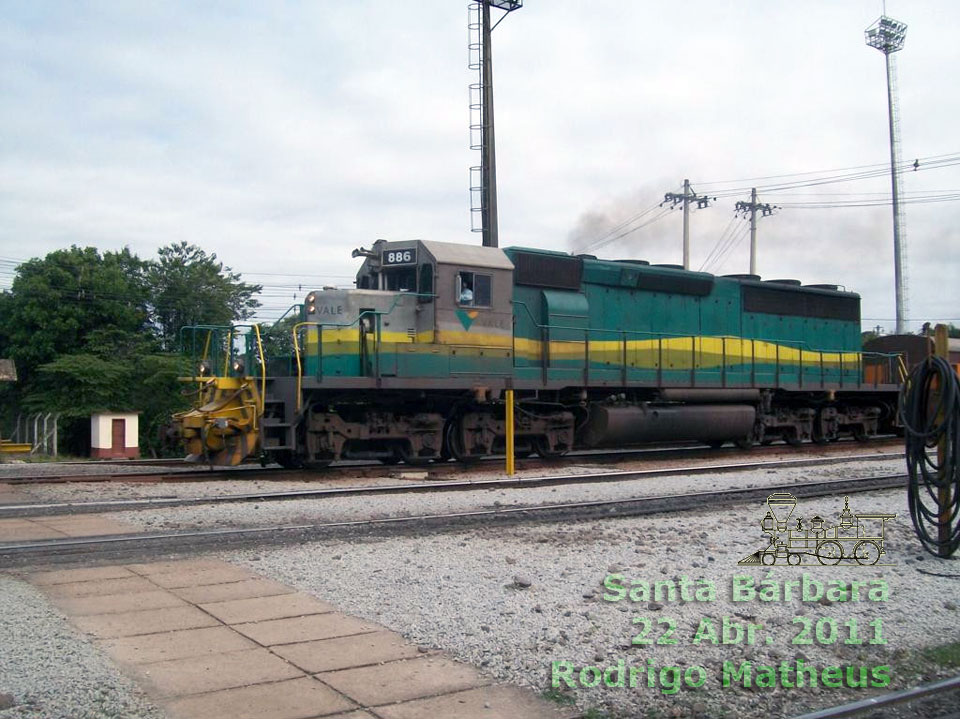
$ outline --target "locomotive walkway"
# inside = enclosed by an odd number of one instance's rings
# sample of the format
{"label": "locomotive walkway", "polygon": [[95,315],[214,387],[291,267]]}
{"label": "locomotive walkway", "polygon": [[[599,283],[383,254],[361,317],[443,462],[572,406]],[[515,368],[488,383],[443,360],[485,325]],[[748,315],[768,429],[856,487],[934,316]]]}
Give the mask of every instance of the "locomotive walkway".
{"label": "locomotive walkway", "polygon": [[50,571],[31,575],[28,580],[44,592],[71,620],[175,716],[184,719],[314,719],[417,719],[428,716],[449,719],[562,719],[576,715],[538,698],[533,692],[510,685],[497,684],[468,665],[452,661],[438,652],[426,651],[378,625],[339,612],[328,603],[224,562],[212,560],[191,560]]}

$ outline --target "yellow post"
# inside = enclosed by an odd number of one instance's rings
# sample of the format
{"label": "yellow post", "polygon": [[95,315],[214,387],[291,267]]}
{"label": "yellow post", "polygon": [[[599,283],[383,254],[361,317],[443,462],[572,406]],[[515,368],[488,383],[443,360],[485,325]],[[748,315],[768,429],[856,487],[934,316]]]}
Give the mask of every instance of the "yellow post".
{"label": "yellow post", "polygon": [[[944,432],[938,442],[938,464],[940,468],[938,478],[941,482],[938,491],[938,503],[941,508],[941,513],[939,517],[938,539],[941,547],[941,556],[949,556],[946,552],[946,548],[951,539],[951,510],[952,488],[950,484],[942,481],[946,469],[945,464],[948,438]],[[948,327],[938,323],[935,328],[934,347],[935,356],[940,357],[949,363],[949,352]],[[937,418],[938,423],[945,419],[941,413]],[[944,392],[947,388],[937,387],[940,393]],[[934,401],[939,402],[939,396]]]}
{"label": "yellow post", "polygon": [[514,390],[508,389],[506,393],[506,472],[509,477],[515,475],[515,455],[514,432]]}

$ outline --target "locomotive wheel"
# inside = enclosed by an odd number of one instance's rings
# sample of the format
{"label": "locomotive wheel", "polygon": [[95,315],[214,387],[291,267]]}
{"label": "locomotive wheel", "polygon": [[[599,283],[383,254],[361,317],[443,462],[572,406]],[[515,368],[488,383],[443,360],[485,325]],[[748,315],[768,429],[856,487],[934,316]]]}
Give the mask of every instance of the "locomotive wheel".
{"label": "locomotive wheel", "polygon": [[771,552],[764,552],[761,556],[761,562],[763,565],[770,566],[776,564],[776,555]]}
{"label": "locomotive wheel", "polygon": [[789,446],[794,447],[800,446],[803,442],[797,434],[793,432],[789,432],[784,434],[784,440]]}
{"label": "locomotive wheel", "polygon": [[566,450],[552,450],[546,437],[541,436],[533,439],[533,445],[536,452],[541,458],[546,460],[557,459],[563,456],[566,452]]}
{"label": "locomotive wheel", "polygon": [[289,450],[284,450],[273,454],[273,459],[285,469],[300,469],[304,467],[303,460],[301,456]]}
{"label": "locomotive wheel", "polygon": [[869,441],[869,437],[865,431],[861,427],[853,430],[852,434],[854,439],[859,443],[865,443]]}
{"label": "locomotive wheel", "polygon": [[820,563],[824,565],[837,565],[843,557],[843,550],[842,546],[838,541],[826,541],[817,546],[816,555]]}
{"label": "locomotive wheel", "polygon": [[378,460],[385,465],[392,466],[398,464],[402,459],[400,452],[396,447],[390,455],[378,457]]}
{"label": "locomotive wheel", "polygon": [[880,554],[880,548],[874,541],[865,540],[857,543],[854,549],[854,556],[859,565],[874,565],[878,561]]}
{"label": "locomotive wheel", "polygon": [[520,459],[525,459],[529,458],[535,454],[535,450],[533,447],[532,443],[525,443],[515,447],[515,458]]}
{"label": "locomotive wheel", "polygon": [[734,444],[741,450],[750,450],[754,445],[753,439],[749,437],[746,437],[735,440]]}
{"label": "locomotive wheel", "polygon": [[820,410],[818,410],[815,417],[813,425],[812,438],[813,443],[820,445],[826,445],[829,441],[829,440],[824,431],[822,425],[822,415]]}
{"label": "locomotive wheel", "polygon": [[796,553],[789,553],[787,560],[789,565],[795,566],[800,564],[802,558],[800,554]]}
{"label": "locomotive wheel", "polygon": [[405,463],[411,466],[424,466],[428,464],[432,461],[432,457],[423,457],[416,455],[412,452],[412,448],[409,442],[403,441],[398,444],[395,456],[399,457]]}
{"label": "locomotive wheel", "polygon": [[453,419],[448,422],[445,432],[445,441],[444,446],[452,458],[460,462],[467,463],[472,463],[478,461],[481,457],[474,455],[468,455],[463,447],[462,438],[461,426],[458,419]]}

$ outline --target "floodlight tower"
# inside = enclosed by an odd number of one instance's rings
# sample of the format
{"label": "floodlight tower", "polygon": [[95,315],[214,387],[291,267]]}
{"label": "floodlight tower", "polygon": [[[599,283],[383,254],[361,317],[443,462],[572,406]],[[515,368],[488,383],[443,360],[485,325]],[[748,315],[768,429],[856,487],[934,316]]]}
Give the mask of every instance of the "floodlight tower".
{"label": "floodlight tower", "polygon": [[[478,81],[470,85],[470,123],[471,149],[481,151],[481,166],[470,167],[471,217],[471,231],[482,232],[482,246],[498,247],[498,226],[493,98],[492,59],[491,32],[506,15],[522,6],[522,0],[478,0],[469,5],[468,36],[469,68],[478,72]],[[504,13],[496,23],[491,26],[490,7],[498,8]]]}
{"label": "floodlight tower", "polygon": [[864,31],[867,45],[881,51],[885,55],[887,88],[892,194],[896,305],[896,334],[906,333],[906,307],[907,303],[905,274],[906,268],[906,252],[905,239],[902,235],[902,219],[899,198],[899,169],[900,163],[899,116],[896,100],[896,69],[891,55],[903,48],[907,25],[884,15]]}

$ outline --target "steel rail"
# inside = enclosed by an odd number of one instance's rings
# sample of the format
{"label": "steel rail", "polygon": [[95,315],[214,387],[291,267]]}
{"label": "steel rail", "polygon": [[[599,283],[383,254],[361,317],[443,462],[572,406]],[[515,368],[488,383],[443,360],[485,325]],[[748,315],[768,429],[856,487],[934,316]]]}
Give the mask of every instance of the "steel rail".
{"label": "steel rail", "polygon": [[[935,696],[950,691],[960,690],[960,675],[934,683],[915,687],[874,697],[797,716],[793,719],[839,719],[879,709],[885,707]],[[949,716],[957,716],[953,712]]]}
{"label": "steel rail", "polygon": [[265,492],[250,492],[216,496],[186,497],[167,497],[103,500],[87,502],[40,502],[0,505],[0,518],[20,518],[64,514],[104,513],[173,507],[211,505],[257,501],[281,501],[327,497],[451,491],[471,491],[480,489],[533,487],[625,481],[635,479],[728,472],[770,468],[784,468],[894,458],[902,455],[849,456],[824,458],[808,458],[742,463],[615,471],[586,474],[555,475],[501,479],[434,480],[425,482],[382,485],[368,485]]}
{"label": "steel rail", "polygon": [[[159,464],[156,472],[117,473],[96,475],[68,474],[0,477],[0,483],[15,485],[99,482],[186,482],[195,481],[247,479],[243,474],[297,474],[315,479],[324,479],[335,473],[376,470],[390,473],[400,471],[430,471],[455,470],[466,465],[454,462],[438,462],[428,466],[398,465],[386,465],[377,460],[343,460],[321,470],[295,470],[277,466],[263,467],[249,464],[217,469],[211,466],[166,473]],[[786,451],[804,453],[817,451],[831,453],[837,444],[825,446],[808,443],[798,447],[784,444],[752,447],[749,451],[733,448],[711,449],[701,445],[668,447],[650,447],[609,450],[575,450],[560,457],[546,460],[538,457],[518,459],[518,464],[555,466],[566,461],[575,460],[603,463],[650,457],[692,456],[782,452]],[[478,465],[504,462],[503,456],[495,455],[476,459]],[[101,464],[112,466],[132,466],[117,462],[90,463],[78,462],[66,462],[57,464],[96,466]],[[879,447],[891,443],[892,437],[879,438],[872,446]],[[197,466],[175,459],[184,466]],[[863,455],[868,458],[878,455]],[[849,442],[841,440],[844,446]]]}
{"label": "steel rail", "polygon": [[235,543],[262,537],[277,542],[280,536],[298,532],[302,535],[295,541],[307,541],[360,529],[364,530],[417,528],[418,533],[431,528],[438,531],[462,528],[478,521],[489,527],[490,521],[570,521],[627,517],[700,509],[763,499],[775,490],[789,491],[799,498],[882,490],[906,486],[907,475],[887,475],[869,478],[829,480],[781,485],[650,496],[636,498],[504,507],[453,512],[348,520],[321,523],[144,533],[93,537],[26,541],[0,545],[0,560],[35,561],[42,559],[68,562],[71,555],[96,553],[107,554],[116,547],[128,552],[156,550],[187,552],[203,551],[205,543],[214,543],[221,549],[226,539]]}

